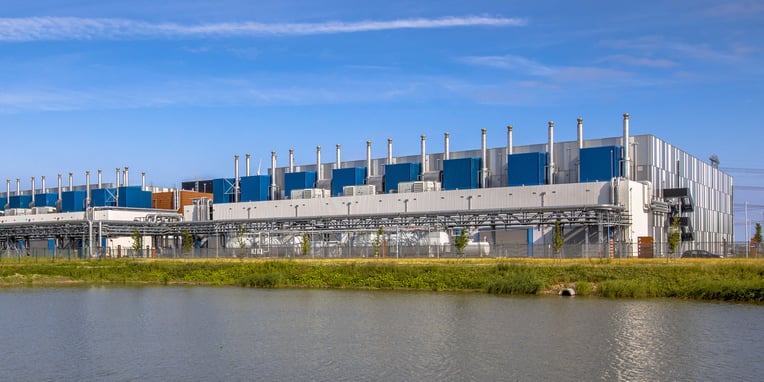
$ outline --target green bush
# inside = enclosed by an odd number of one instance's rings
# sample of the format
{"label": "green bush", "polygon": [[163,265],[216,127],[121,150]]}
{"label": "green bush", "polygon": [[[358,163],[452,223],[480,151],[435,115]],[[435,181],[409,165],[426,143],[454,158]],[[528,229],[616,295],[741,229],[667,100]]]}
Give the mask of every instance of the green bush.
{"label": "green bush", "polygon": [[490,282],[487,286],[487,292],[495,294],[528,295],[535,295],[544,287],[544,283],[529,272],[521,272],[519,273],[511,274],[503,278]]}

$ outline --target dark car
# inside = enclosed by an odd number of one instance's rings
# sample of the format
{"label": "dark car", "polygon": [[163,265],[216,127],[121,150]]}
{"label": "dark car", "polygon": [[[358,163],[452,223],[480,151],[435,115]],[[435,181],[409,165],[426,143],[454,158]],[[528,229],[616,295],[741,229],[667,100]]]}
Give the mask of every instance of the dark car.
{"label": "dark car", "polygon": [[683,252],[681,256],[681,258],[722,258],[723,256],[716,254],[710,252],[706,250],[688,250],[684,252]]}

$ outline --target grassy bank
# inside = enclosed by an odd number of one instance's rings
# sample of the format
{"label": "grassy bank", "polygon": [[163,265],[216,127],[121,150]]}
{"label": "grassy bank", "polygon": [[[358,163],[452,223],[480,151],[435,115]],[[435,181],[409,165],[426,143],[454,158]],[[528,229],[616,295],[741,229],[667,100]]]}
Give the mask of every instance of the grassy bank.
{"label": "grassy bank", "polygon": [[561,260],[506,259],[442,260],[413,259],[409,260],[119,260],[106,260],[39,262],[23,259],[3,260],[0,264],[0,286],[26,285],[39,286],[77,283],[96,284],[118,283],[228,285],[264,288],[348,288],[453,291],[475,291],[488,293],[528,295],[555,293],[562,288],[575,287],[577,294],[621,298],[666,297],[689,299],[749,302],[764,302],[764,262],[751,260],[684,260],[668,262],[664,260]]}

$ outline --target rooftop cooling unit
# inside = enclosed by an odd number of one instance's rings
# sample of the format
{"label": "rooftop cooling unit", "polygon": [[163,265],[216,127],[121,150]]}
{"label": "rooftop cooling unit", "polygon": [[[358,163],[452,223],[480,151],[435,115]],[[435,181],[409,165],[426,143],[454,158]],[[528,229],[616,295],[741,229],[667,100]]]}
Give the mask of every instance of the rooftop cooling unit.
{"label": "rooftop cooling unit", "polygon": [[346,196],[373,195],[376,193],[376,187],[373,185],[353,185],[351,186],[347,186],[343,187],[343,195]]}
{"label": "rooftop cooling unit", "polygon": [[32,210],[32,214],[38,215],[41,214],[46,214],[53,213],[57,212],[55,207],[33,207]]}
{"label": "rooftop cooling unit", "polygon": [[402,182],[398,184],[398,193],[417,192],[422,192],[439,191],[441,188],[441,183],[434,181],[416,181],[412,182]]}
{"label": "rooftop cooling unit", "polygon": [[307,199],[320,198],[324,198],[329,196],[329,190],[324,189],[320,188],[311,188],[313,189],[293,190],[292,189],[291,196],[292,199]]}

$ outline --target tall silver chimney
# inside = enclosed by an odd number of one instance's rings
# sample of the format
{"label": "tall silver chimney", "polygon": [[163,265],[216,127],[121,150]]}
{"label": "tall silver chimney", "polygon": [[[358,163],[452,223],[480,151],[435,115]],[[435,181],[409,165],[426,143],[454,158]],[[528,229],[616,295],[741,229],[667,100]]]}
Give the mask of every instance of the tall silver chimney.
{"label": "tall silver chimney", "polygon": [[33,175],[31,178],[31,200],[29,204],[29,207],[32,208],[34,207],[35,189],[35,178]]}
{"label": "tall silver chimney", "polygon": [[289,149],[289,172],[292,173],[294,172],[294,151],[293,149]]}
{"label": "tall silver chimney", "polygon": [[57,176],[58,185],[57,194],[57,203],[56,201],[58,211],[60,212],[61,211],[62,201],[62,193],[63,189],[62,184],[62,175],[60,172]]}
{"label": "tall silver chimney", "polygon": [[507,126],[507,155],[509,155],[513,154],[513,127],[514,126],[511,125]]}
{"label": "tall silver chimney", "polygon": [[421,135],[421,164],[420,171],[421,179],[419,180],[424,180],[424,175],[427,169],[426,162],[426,137],[425,135]]}
{"label": "tall silver chimney", "polygon": [[270,200],[276,200],[276,174],[277,160],[277,156],[275,151],[271,151],[271,177],[270,190],[271,188],[270,196]]}
{"label": "tall silver chimney", "polygon": [[371,141],[367,140],[366,156],[367,156],[366,160],[367,164],[367,182],[368,184],[368,180],[372,177],[372,168],[371,147]]}
{"label": "tall silver chimney", "polygon": [[102,187],[102,171],[103,170],[99,169],[97,171],[97,185],[98,189],[101,189]]}
{"label": "tall silver chimney", "polygon": [[392,138],[388,138],[388,146],[387,153],[388,151],[387,158],[387,164],[393,164],[393,149],[392,142],[393,142]]}
{"label": "tall silver chimney", "polygon": [[482,166],[481,170],[480,185],[481,188],[488,188],[488,178],[487,155],[487,141],[486,139],[487,135],[487,131],[484,127],[481,130],[481,149],[482,153],[481,158]]}
{"label": "tall silver chimney", "polygon": [[239,175],[239,155],[235,155],[235,159],[234,184],[234,201],[232,202],[238,202],[239,200],[239,190],[240,186]]}
{"label": "tall silver chimney", "polygon": [[554,156],[554,122],[550,121],[548,124],[548,140],[549,138],[548,147],[548,167],[547,165],[548,173],[548,184],[554,184],[555,165]]}
{"label": "tall silver chimney", "polygon": [[145,191],[146,187],[146,182],[145,177],[146,173],[145,172],[141,172],[141,190],[144,191]]}
{"label": "tall silver chimney", "polygon": [[9,179],[7,179],[7,189],[6,198],[5,209],[8,209],[10,205],[11,187],[11,180]]}
{"label": "tall silver chimney", "polygon": [[340,152],[341,148],[340,144],[336,144],[336,162],[335,167],[336,169],[340,169],[341,167],[341,154]]}
{"label": "tall silver chimney", "polygon": [[129,173],[128,166],[126,166],[124,167],[123,176],[123,186],[125,187],[129,187]]}
{"label": "tall silver chimney", "polygon": [[20,196],[21,195],[20,186],[20,178],[17,178],[16,181],[17,181],[16,196]]}
{"label": "tall silver chimney", "polygon": [[246,154],[245,155],[245,176],[249,177],[250,175],[250,154],[248,153]]}
{"label": "tall silver chimney", "polygon": [[627,179],[631,179],[631,160],[630,155],[629,118],[629,114],[623,114],[623,150],[624,154],[623,167],[623,177]]}
{"label": "tall silver chimney", "polygon": [[91,200],[90,179],[90,171],[85,171],[85,176],[86,192],[85,205],[85,209],[89,208],[91,204]]}
{"label": "tall silver chimney", "polygon": [[578,148],[581,149],[583,148],[583,118],[578,118],[577,121],[577,130]]}
{"label": "tall silver chimney", "polygon": [[73,183],[73,173],[71,172],[69,172],[69,191],[73,191],[74,188]]}
{"label": "tall silver chimney", "polygon": [[450,136],[449,132],[445,132],[444,135],[444,160],[449,160],[450,158],[450,141],[449,136]]}
{"label": "tall silver chimney", "polygon": [[46,178],[43,174],[43,176],[41,176],[41,194],[47,194],[48,191],[46,187]]}
{"label": "tall silver chimney", "polygon": [[320,145],[316,147],[316,163],[317,181],[322,180],[321,158],[321,147]]}
{"label": "tall silver chimney", "polygon": [[120,178],[121,172],[120,168],[116,168],[115,187],[118,188],[121,186]]}

